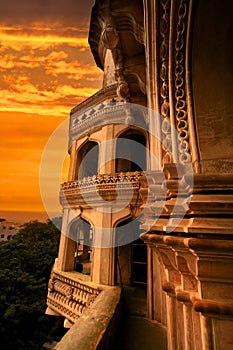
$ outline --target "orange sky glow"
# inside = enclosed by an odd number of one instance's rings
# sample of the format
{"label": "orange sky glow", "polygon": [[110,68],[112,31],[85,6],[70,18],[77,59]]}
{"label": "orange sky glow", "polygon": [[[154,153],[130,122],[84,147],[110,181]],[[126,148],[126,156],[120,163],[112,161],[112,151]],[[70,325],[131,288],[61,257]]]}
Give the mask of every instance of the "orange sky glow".
{"label": "orange sky glow", "polygon": [[[1,140],[0,144],[1,158],[0,205],[0,216],[4,217],[4,211],[11,212],[45,212],[40,194],[39,181],[39,172],[41,159],[45,145],[54,131],[69,115],[70,109],[98,90],[101,86],[102,73],[95,65],[87,41],[90,11],[94,1],[70,0],[65,1],[57,0],[32,1],[24,0],[18,2],[14,0],[10,0],[5,4],[0,4],[0,108]],[[15,218],[11,216],[11,221]],[[15,8],[15,12],[11,10]]]}

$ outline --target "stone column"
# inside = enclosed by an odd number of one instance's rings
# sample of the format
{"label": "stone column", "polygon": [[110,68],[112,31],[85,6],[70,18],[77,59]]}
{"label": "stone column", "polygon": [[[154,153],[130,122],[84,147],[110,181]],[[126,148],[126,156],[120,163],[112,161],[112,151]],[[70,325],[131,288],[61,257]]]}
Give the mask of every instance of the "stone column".
{"label": "stone column", "polygon": [[101,174],[113,174],[115,170],[115,150],[114,129],[114,125],[108,125],[104,127],[103,126],[102,134],[103,142],[100,143],[99,154],[99,166],[98,173]]}
{"label": "stone column", "polygon": [[76,246],[76,241],[73,239],[69,237],[68,227],[69,219],[69,209],[64,209],[63,215],[62,226],[61,232],[59,249],[58,258],[55,265],[56,269],[60,271],[70,271],[74,270],[74,258]]}
{"label": "stone column", "polygon": [[93,234],[94,234],[93,264],[92,277],[93,282],[102,284],[107,285],[114,285],[115,275],[114,277],[115,270],[114,265],[115,259],[114,238],[115,240],[114,230],[112,227],[112,217],[111,213],[104,213],[104,208],[97,208],[96,217],[96,221]]}
{"label": "stone column", "polygon": [[76,158],[76,142],[74,142],[71,147],[70,152],[70,162],[68,176],[68,181],[72,181],[74,178],[75,174]]}

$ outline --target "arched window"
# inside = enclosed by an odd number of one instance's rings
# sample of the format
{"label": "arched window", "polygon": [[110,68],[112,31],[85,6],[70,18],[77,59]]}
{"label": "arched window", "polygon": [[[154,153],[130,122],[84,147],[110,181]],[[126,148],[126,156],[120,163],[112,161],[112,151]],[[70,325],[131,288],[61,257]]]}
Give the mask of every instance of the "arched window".
{"label": "arched window", "polygon": [[98,172],[98,165],[99,147],[98,143],[97,143],[93,141],[88,141],[82,146],[78,152],[77,156],[76,167],[75,179],[81,179],[85,177],[96,175]]}
{"label": "arched window", "polygon": [[116,145],[116,172],[130,172],[146,170],[146,138],[143,133],[138,130],[133,129],[129,129],[124,132],[118,137]]}
{"label": "arched window", "polygon": [[75,243],[74,266],[74,270],[82,273],[87,275],[91,274],[92,248],[93,235],[93,231],[91,226],[85,219],[79,218],[72,223],[70,227],[69,234],[69,238],[73,240]]}

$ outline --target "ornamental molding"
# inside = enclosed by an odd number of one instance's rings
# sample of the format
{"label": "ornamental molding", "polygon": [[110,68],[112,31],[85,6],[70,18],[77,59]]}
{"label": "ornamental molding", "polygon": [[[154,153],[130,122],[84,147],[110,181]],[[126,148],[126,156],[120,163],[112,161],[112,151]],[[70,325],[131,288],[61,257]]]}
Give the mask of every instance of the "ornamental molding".
{"label": "ornamental molding", "polygon": [[233,178],[231,174],[216,175],[212,175],[195,174],[191,182],[190,175],[186,175],[181,166],[179,170],[179,178],[172,165],[167,165],[163,171],[155,171],[145,172],[145,176],[142,176],[140,180],[140,194],[143,204],[142,206],[143,210],[141,222],[141,229],[145,232],[167,232],[189,234],[201,235],[212,234],[216,236],[224,234],[232,234],[233,218]]}
{"label": "ornamental molding", "polygon": [[[117,36],[118,38],[122,32],[130,32],[134,37],[140,44],[144,44],[145,41],[144,26],[142,14],[143,13],[142,8],[139,7],[137,2],[129,1],[124,1],[124,5],[123,8],[121,2],[116,2],[113,4],[108,0],[104,0],[101,5],[97,0],[92,9],[91,21],[90,26],[89,36],[88,40],[95,60],[98,67],[99,67],[103,70],[104,69],[103,58],[100,52],[99,47],[101,40],[103,36],[103,32],[105,27],[106,19],[110,20],[112,26],[111,30],[112,34],[115,39],[114,41],[117,46],[118,42]],[[107,39],[107,43],[109,42]]]}
{"label": "ornamental molding", "polygon": [[186,69],[189,69],[185,63],[186,57],[187,51],[186,53],[188,19],[190,0],[181,0],[179,5],[178,12],[178,19],[176,25],[175,53],[175,67],[174,71],[175,75],[175,107],[176,125],[180,139],[178,144],[179,156],[178,155],[180,163],[185,163],[190,160],[189,132],[188,123],[187,108],[188,110],[186,92],[187,88],[186,83]]}
{"label": "ornamental molding", "polygon": [[104,92],[101,96],[101,101],[95,100],[95,98],[92,99],[93,104],[89,104],[76,109],[72,112],[70,120],[69,141],[69,148],[74,141],[83,136],[88,135],[97,129],[107,125],[116,124],[129,124],[133,119],[135,115],[137,126],[147,130],[148,128],[148,116],[146,113],[142,113],[138,114],[137,105],[135,108],[136,113],[134,113],[134,106],[132,106],[123,102],[119,102],[116,95],[110,99],[111,98],[106,98]]}
{"label": "ornamental molding", "polygon": [[[179,163],[184,164],[192,161],[198,169],[199,156],[197,142],[194,117],[191,74],[192,40],[192,23],[194,15],[193,6],[194,0],[145,0],[145,9],[149,8],[154,11],[154,24],[152,27],[149,21],[145,21],[146,36],[147,46],[152,46],[152,48],[147,48],[148,64],[148,70],[147,81],[149,88],[149,107],[154,108],[162,115],[163,119],[160,126],[162,139],[161,154],[161,164],[164,165],[168,163]],[[151,75],[154,76],[154,85],[150,83]],[[156,95],[155,103],[151,97],[150,94]]]}
{"label": "ornamental molding", "polygon": [[[66,182],[61,185],[60,196],[60,201],[63,206],[69,206],[74,207],[78,206],[87,207],[99,207],[99,195],[104,200],[103,202],[108,208],[111,201],[117,200],[114,205],[125,203],[139,207],[140,207],[142,203],[139,195],[140,179],[143,173],[137,172],[133,173],[117,173],[113,175],[103,174],[105,175],[96,175],[91,177],[87,177],[81,180]],[[130,193],[132,193],[132,197],[129,204],[128,202]]]}
{"label": "ornamental molding", "polygon": [[160,63],[159,61],[160,69],[160,112],[163,117],[162,125],[161,125],[163,145],[163,162],[168,163],[172,162],[172,148],[171,141],[170,118],[169,88],[168,90],[169,82],[168,83],[169,74],[169,40],[170,26],[170,22],[171,0],[162,0],[160,7],[160,19],[159,23],[160,29]]}
{"label": "ornamental molding", "polygon": [[[223,239],[214,239],[213,237],[206,239],[203,238],[181,237],[151,233],[147,233],[140,236],[145,242],[158,256],[160,262],[166,270],[165,279],[162,287],[169,297],[174,298],[179,302],[183,303],[188,306],[192,306],[195,311],[207,315],[218,315],[226,317],[233,315],[233,301],[232,297],[227,300],[221,293],[216,294],[216,285],[220,285],[230,291],[226,294],[231,296],[232,284],[232,273],[233,245],[231,241]],[[207,293],[213,288],[212,299],[210,299],[211,293]],[[211,265],[211,269],[203,268]],[[203,297],[208,294],[209,298]],[[219,269],[219,266],[225,267]]]}
{"label": "ornamental molding", "polygon": [[75,113],[80,112],[86,109],[91,108],[94,104],[94,106],[97,105],[106,100],[109,100],[117,98],[116,90],[117,88],[117,84],[113,84],[104,87],[91,96],[86,99],[82,102],[76,106],[71,110],[71,116]]}
{"label": "ornamental molding", "polygon": [[71,322],[75,323],[79,317],[81,317],[83,313],[101,292],[101,289],[98,287],[92,286],[91,283],[85,282],[81,279],[78,278],[79,273],[76,273],[76,278],[67,276],[70,274],[67,272],[60,272],[53,270],[49,282],[48,287],[47,304],[49,308],[59,315],[63,316]]}

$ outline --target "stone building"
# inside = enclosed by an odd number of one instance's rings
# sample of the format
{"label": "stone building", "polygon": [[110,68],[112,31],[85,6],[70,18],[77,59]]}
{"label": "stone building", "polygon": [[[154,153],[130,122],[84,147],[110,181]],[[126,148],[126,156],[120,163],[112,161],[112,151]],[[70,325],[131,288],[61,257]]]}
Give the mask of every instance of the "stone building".
{"label": "stone building", "polygon": [[13,238],[18,232],[21,226],[22,225],[12,222],[10,222],[4,219],[0,219],[0,242],[3,241],[7,241],[13,239]]}
{"label": "stone building", "polygon": [[70,168],[67,182],[62,185],[60,195],[63,212],[62,232],[59,251],[50,280],[48,296],[48,313],[62,315],[66,318],[66,324],[72,325],[98,296],[106,286],[147,284],[148,318],[159,322],[167,328],[168,350],[184,350],[233,349],[233,194],[233,104],[232,100],[233,82],[233,42],[231,37],[233,32],[233,3],[229,0],[216,1],[186,0],[97,0],[93,8],[90,23],[89,42],[96,64],[104,71],[103,88],[71,111],[69,137]]}

